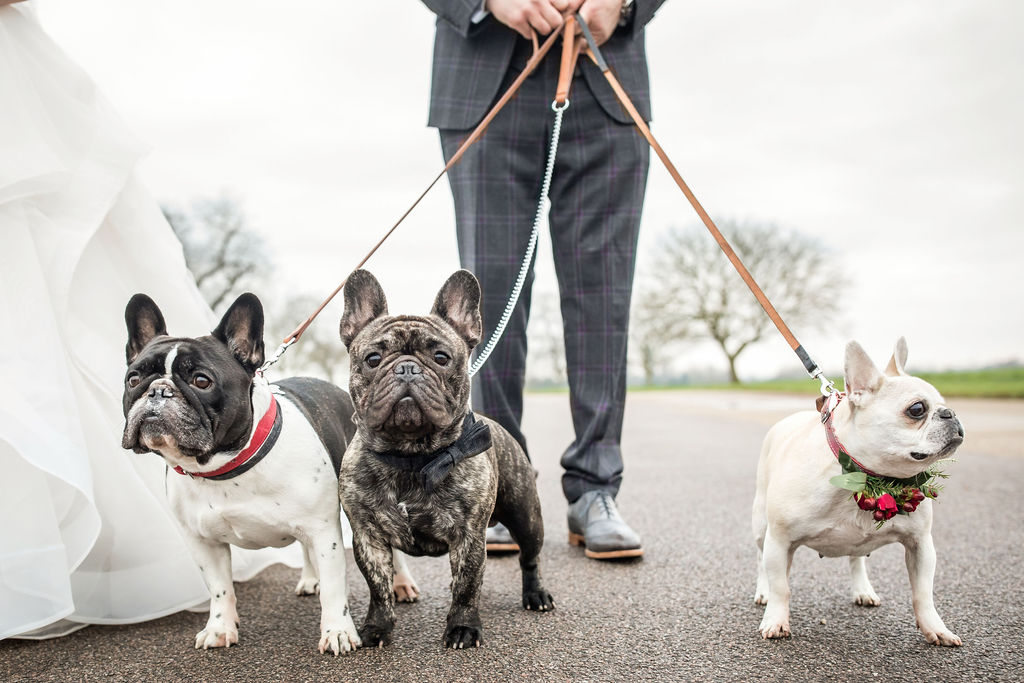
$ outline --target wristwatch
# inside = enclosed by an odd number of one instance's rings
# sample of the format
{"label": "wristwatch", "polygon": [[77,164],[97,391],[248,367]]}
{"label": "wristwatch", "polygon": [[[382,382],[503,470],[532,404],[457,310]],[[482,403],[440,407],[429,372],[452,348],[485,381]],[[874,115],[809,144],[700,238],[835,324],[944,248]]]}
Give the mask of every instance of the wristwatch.
{"label": "wristwatch", "polygon": [[623,27],[629,24],[632,19],[636,9],[635,0],[623,0],[618,25],[619,27]]}

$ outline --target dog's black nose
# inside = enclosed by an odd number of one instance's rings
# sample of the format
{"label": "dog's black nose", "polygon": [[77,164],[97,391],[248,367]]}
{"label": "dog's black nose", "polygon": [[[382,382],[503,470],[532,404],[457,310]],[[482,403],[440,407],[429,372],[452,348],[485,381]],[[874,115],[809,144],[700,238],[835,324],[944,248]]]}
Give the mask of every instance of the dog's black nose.
{"label": "dog's black nose", "polygon": [[394,368],[394,372],[401,380],[408,381],[412,381],[422,374],[422,369],[420,365],[413,361],[404,361],[396,364]]}
{"label": "dog's black nose", "polygon": [[951,419],[955,418],[955,413],[951,410],[945,407],[942,407],[936,411],[937,416],[943,419]]}
{"label": "dog's black nose", "polygon": [[165,398],[171,398],[174,396],[174,392],[172,388],[163,384],[162,386],[153,386],[150,390],[148,396],[152,398],[160,397]]}

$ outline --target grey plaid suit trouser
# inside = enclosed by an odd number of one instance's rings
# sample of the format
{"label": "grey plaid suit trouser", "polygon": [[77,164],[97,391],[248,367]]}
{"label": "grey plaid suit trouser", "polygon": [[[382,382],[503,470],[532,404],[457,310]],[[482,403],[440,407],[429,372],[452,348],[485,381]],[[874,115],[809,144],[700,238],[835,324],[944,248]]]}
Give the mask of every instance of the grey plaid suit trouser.
{"label": "grey plaid suit trouser", "polygon": [[[605,489],[617,494],[623,470],[620,440],[626,389],[626,360],[629,313],[636,249],[649,160],[649,147],[633,126],[616,122],[603,110],[582,78],[576,77],[570,95],[570,106],[566,110],[551,188],[550,230],[563,319],[571,413],[576,437],[562,456],[564,494],[570,502],[589,490]],[[542,181],[554,115],[550,107],[555,92],[558,67],[557,51],[553,51],[492,123],[484,135],[448,173],[456,210],[458,242],[462,264],[480,278],[483,294],[484,340],[488,339],[504,309],[527,245]],[[475,379],[473,390],[474,409],[495,418],[526,448],[520,426],[527,345],[526,334],[533,270],[501,342]],[[521,40],[498,93],[502,93],[521,70],[530,51]],[[443,129],[439,133],[445,158],[449,158],[470,131]]]}

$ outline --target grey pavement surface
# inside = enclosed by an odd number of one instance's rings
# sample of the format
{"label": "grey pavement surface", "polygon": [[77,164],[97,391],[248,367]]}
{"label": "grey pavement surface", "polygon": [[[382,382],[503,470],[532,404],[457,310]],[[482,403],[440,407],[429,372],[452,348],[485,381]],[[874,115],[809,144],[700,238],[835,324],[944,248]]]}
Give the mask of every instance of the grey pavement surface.
{"label": "grey pavement surface", "polygon": [[[625,425],[626,475],[619,501],[624,516],[644,537],[646,554],[641,562],[606,563],[585,559],[580,549],[569,547],[557,458],[571,436],[566,394],[529,394],[525,428],[537,466],[547,534],[541,567],[558,608],[550,614],[527,613],[520,606],[518,565],[514,555],[488,559],[481,608],[486,643],[476,651],[444,651],[441,642],[448,602],[449,569],[446,558],[414,558],[411,565],[424,595],[418,604],[399,606],[393,645],[337,658],[317,654],[319,608],[316,598],[298,598],[291,593],[299,571],[276,565],[238,588],[241,643],[229,650],[194,651],[191,644],[206,615],[186,612],[138,625],[88,628],[55,641],[0,641],[0,680],[213,680],[492,681],[547,680],[600,681],[643,680],[1024,680],[1024,617],[1020,606],[1024,579],[1024,402],[952,401],[968,433],[936,511],[936,604],[947,625],[964,639],[962,649],[941,649],[928,645],[915,627],[902,549],[892,545],[871,554],[868,572],[884,604],[876,608],[855,607],[847,596],[847,562],[843,559],[821,559],[806,547],[797,552],[791,577],[793,638],[763,642],[756,631],[763,609],[754,604],[755,550],[749,526],[758,448],[767,427],[780,417],[811,405],[809,398],[725,392],[637,392],[630,395]],[[348,562],[353,612],[360,623],[367,606],[367,588],[353,561]]]}

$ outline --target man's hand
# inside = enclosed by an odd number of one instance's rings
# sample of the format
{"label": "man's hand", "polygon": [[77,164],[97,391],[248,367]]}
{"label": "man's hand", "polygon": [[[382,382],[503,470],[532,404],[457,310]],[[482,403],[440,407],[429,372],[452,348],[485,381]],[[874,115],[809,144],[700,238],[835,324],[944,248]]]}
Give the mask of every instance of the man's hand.
{"label": "man's hand", "polygon": [[534,30],[540,35],[547,35],[563,24],[562,13],[569,9],[575,10],[583,0],[487,0],[485,7],[497,20],[513,29],[526,38],[530,38]]}
{"label": "man's hand", "polygon": [[623,1],[619,0],[583,0],[579,10],[579,14],[587,24],[596,42],[600,46],[606,42],[617,28],[621,16]]}

